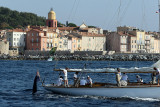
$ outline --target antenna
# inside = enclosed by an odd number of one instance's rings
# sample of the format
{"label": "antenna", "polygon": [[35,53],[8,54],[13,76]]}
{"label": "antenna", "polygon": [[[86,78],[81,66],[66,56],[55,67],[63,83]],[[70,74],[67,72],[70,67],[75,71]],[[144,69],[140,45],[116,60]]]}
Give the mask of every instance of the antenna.
{"label": "antenna", "polygon": [[159,10],[158,8],[159,18],[159,33],[160,31],[160,0],[158,0],[158,4]]}

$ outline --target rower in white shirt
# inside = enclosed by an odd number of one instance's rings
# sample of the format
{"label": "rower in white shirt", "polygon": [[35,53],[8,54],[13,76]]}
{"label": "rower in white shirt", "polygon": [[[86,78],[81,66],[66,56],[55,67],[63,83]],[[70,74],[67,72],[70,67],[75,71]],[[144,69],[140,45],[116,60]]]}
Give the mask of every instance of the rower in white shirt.
{"label": "rower in white shirt", "polygon": [[61,86],[63,81],[63,77],[61,76],[60,76],[57,81],[57,86]]}
{"label": "rower in white shirt", "polygon": [[80,84],[81,86],[85,86],[87,83],[87,82],[84,78],[83,76],[81,80],[80,79]]}

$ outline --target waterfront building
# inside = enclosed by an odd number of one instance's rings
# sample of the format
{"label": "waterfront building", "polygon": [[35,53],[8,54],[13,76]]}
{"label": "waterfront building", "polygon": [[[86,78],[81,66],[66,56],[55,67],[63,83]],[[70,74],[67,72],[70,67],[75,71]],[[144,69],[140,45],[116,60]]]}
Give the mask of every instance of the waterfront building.
{"label": "waterfront building", "polygon": [[128,46],[127,44],[128,50],[128,52],[131,53],[137,53],[137,37],[133,35],[129,34],[127,34],[128,36],[128,44],[127,42]]}
{"label": "waterfront building", "polygon": [[0,40],[0,55],[4,54],[7,55],[9,54],[9,42],[8,41]]}
{"label": "waterfront building", "polygon": [[134,27],[129,27],[125,26],[123,27],[119,26],[121,27],[117,27],[117,32],[125,32],[132,35],[137,37],[137,42],[136,40],[137,44],[137,52],[140,53],[145,53],[146,52],[145,47],[145,31],[144,30],[140,30]]}
{"label": "waterfront building", "polygon": [[24,52],[25,42],[26,32],[22,29],[12,29],[14,30],[10,30],[6,32],[6,36],[8,41],[9,41],[9,47],[12,48],[17,48],[20,53],[23,53]]}
{"label": "waterfront building", "polygon": [[57,50],[62,51],[67,51],[68,49],[68,37],[65,35],[63,35],[59,34],[58,37],[58,45]]}
{"label": "waterfront building", "polygon": [[72,51],[72,52],[77,51],[81,51],[82,49],[82,45],[81,47],[82,43],[82,35],[79,34],[75,32],[71,33],[67,35],[68,37],[68,49]]}
{"label": "waterfront building", "polygon": [[78,33],[81,35],[82,35],[82,44],[81,42],[82,46],[81,44],[82,49],[80,50],[85,51],[105,51],[106,49],[106,36],[102,34],[97,34],[82,32]]}
{"label": "waterfront building", "polygon": [[48,38],[45,34],[47,33],[43,33],[45,32],[37,29],[33,29],[27,32],[26,41],[26,49],[29,50],[37,50],[46,51],[47,49],[47,38]]}
{"label": "waterfront building", "polygon": [[129,48],[128,50],[128,35],[123,33],[124,32],[117,32],[119,33],[115,32],[111,32],[110,34],[106,36],[106,41],[107,45],[106,43],[107,47],[107,51],[113,51],[117,52],[124,53],[128,52]]}
{"label": "waterfront building", "polygon": [[46,32],[47,38],[47,49],[48,51],[52,49],[54,47],[58,47],[58,40],[57,33],[53,31],[48,31]]}

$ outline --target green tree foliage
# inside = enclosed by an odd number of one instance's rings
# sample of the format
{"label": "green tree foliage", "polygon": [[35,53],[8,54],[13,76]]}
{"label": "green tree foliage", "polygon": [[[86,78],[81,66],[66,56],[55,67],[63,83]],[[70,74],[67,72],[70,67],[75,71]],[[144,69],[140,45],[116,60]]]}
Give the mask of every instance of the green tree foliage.
{"label": "green tree foliage", "polygon": [[55,48],[52,48],[49,52],[50,55],[54,55],[57,49],[57,47],[53,47]]}
{"label": "green tree foliage", "polygon": [[12,28],[22,28],[28,25],[36,25],[41,26],[39,25],[43,26],[45,25],[46,19],[45,17],[40,17],[36,15],[37,14],[23,12],[13,11],[9,9],[4,7],[0,7],[0,27],[1,29]]}
{"label": "green tree foliage", "polygon": [[88,26],[88,28],[97,28],[94,26]]}
{"label": "green tree foliage", "polygon": [[69,27],[77,27],[77,25],[73,23],[69,23],[68,26]]}

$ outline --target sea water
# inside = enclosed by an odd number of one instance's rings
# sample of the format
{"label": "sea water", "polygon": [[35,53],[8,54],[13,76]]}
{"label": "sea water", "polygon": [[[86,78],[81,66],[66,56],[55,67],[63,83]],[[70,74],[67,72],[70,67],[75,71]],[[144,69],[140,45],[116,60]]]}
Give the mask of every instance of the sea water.
{"label": "sea water", "polygon": [[[80,107],[91,106],[95,107],[100,106],[122,107],[127,106],[137,106],[141,107],[160,106],[160,99],[144,98],[111,98],[96,96],[70,96],[64,95],[54,94],[43,89],[40,82],[38,84],[38,90],[36,94],[32,96],[32,93],[33,81],[36,74],[36,71],[39,70],[41,78],[46,84],[49,83],[56,83],[56,79],[57,80],[59,75],[63,75],[63,73],[56,71],[52,70],[55,68],[66,68],[64,67],[73,68],[79,68],[83,69],[85,64],[86,64],[86,68],[101,68],[108,67],[115,68],[120,67],[124,68],[137,67],[147,67],[151,66],[151,65],[156,62],[150,61],[142,61],[138,62],[134,61],[50,61],[52,62],[44,61],[37,61],[29,60],[25,61],[0,60],[0,107],[52,107],[50,106],[62,107],[66,106],[73,107],[75,106]],[[115,80],[115,74],[96,74],[92,73],[88,74],[85,73],[80,76],[85,78],[89,75],[92,78],[93,82],[107,82],[116,83]],[[139,74],[143,79],[146,83],[152,80],[150,74]],[[129,80],[133,82],[136,81],[136,75],[138,74],[127,74],[129,78]],[[68,73],[69,84],[73,84],[73,73]]]}

